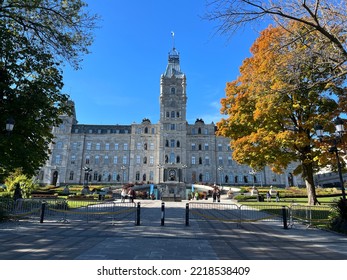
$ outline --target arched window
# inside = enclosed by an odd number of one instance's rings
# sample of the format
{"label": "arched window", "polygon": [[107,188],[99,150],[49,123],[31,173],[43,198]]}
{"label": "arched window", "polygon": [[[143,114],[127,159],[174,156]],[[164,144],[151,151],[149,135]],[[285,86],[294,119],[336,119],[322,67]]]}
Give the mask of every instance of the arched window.
{"label": "arched window", "polygon": [[148,127],[145,127],[144,132],[146,135],[148,132]]}
{"label": "arched window", "polygon": [[168,157],[169,156],[165,155],[165,163],[168,163]]}
{"label": "arched window", "polygon": [[199,126],[198,130],[198,134],[201,134],[201,128]]}
{"label": "arched window", "polygon": [[199,164],[202,164],[202,159],[203,158],[199,157]]}
{"label": "arched window", "polygon": [[143,164],[147,164],[147,158],[146,155],[143,159]]}
{"label": "arched window", "polygon": [[146,174],[143,174],[143,181],[146,181]]}
{"label": "arched window", "polygon": [[144,145],[144,150],[147,150],[147,146],[148,147],[146,142]]}
{"label": "arched window", "polygon": [[177,141],[177,146],[179,149],[180,145],[180,141]]}
{"label": "arched window", "polygon": [[199,177],[199,182],[202,182],[203,180],[203,176],[200,172]]}
{"label": "arched window", "polygon": [[175,94],[176,91],[174,87],[172,87],[171,90],[171,94]]}
{"label": "arched window", "polygon": [[176,159],[176,163],[180,163],[180,156],[177,156]]}
{"label": "arched window", "polygon": [[70,171],[69,180],[73,180],[74,174],[74,172],[72,171]]}
{"label": "arched window", "polygon": [[169,140],[166,140],[165,145],[167,147],[169,147]]}

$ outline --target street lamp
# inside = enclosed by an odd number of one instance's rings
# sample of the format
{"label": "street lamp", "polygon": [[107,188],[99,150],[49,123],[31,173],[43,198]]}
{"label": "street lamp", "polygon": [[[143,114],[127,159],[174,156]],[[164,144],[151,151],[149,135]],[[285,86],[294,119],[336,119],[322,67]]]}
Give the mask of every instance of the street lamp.
{"label": "street lamp", "polygon": [[[342,141],[342,137],[345,131],[344,128],[344,122],[341,118],[337,117],[334,121],[335,127],[335,132],[333,140],[333,146],[330,147],[329,150],[330,153],[335,154],[337,163],[339,177],[342,193],[343,200],[346,200],[345,190],[344,185],[344,183],[342,175],[341,164],[339,156],[339,154],[337,146]],[[315,128],[316,135],[317,135],[322,143],[323,140],[323,136],[324,132],[323,127],[322,125],[316,125]]]}
{"label": "street lamp", "polygon": [[222,172],[224,168],[222,167],[224,166],[220,166],[219,165],[218,170],[220,173],[220,187],[222,187]]}
{"label": "street lamp", "polygon": [[88,187],[89,179],[89,173],[93,170],[87,166],[85,166],[84,168],[83,166],[84,173],[85,171],[84,182],[84,188],[86,192],[89,192],[89,185]]}
{"label": "street lamp", "polygon": [[187,167],[187,165],[185,164],[182,165],[183,173],[182,171],[183,175],[183,183],[185,183],[185,177],[186,173],[185,175],[185,170]]}
{"label": "street lamp", "polygon": [[253,183],[253,190],[255,186],[255,175],[257,172],[253,169],[252,168],[249,172],[250,175],[252,175]]}

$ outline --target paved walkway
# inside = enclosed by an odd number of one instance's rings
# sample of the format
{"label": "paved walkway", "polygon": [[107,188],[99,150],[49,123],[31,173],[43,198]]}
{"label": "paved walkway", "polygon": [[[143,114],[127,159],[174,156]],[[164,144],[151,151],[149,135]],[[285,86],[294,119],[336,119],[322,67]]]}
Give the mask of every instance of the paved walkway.
{"label": "paved walkway", "polygon": [[216,221],[203,221],[191,220],[189,226],[185,226],[185,208],[186,202],[166,202],[165,225],[161,227],[161,201],[141,201],[141,226],[135,226],[133,221],[121,221],[113,225],[100,223],[69,223],[45,222],[41,224],[37,222],[4,223],[0,225],[0,260],[37,260],[46,259],[57,260],[61,259],[70,260],[111,260],[115,259],[130,260],[190,260],[245,259],[284,260],[290,259],[297,260],[305,259],[316,260],[347,259],[347,236],[298,225],[291,229],[285,230],[281,224],[264,222],[242,224],[240,228],[234,223],[223,223]]}

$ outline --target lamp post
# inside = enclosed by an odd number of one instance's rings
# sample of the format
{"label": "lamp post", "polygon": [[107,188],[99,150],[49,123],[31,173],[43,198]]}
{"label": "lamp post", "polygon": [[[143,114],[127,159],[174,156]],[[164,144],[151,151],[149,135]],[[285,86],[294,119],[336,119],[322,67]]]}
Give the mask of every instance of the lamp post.
{"label": "lamp post", "polygon": [[[341,118],[337,117],[334,121],[335,127],[335,132],[333,140],[333,146],[330,147],[329,150],[330,153],[335,154],[337,163],[339,179],[341,187],[343,200],[346,200],[346,196],[345,192],[344,183],[342,175],[342,171],[341,164],[339,156],[339,152],[337,146],[342,141],[342,137],[345,131],[344,128],[344,122]],[[322,143],[323,140],[323,135],[324,133],[323,126],[319,125],[316,125],[315,129],[316,134]]]}
{"label": "lamp post", "polygon": [[89,185],[88,187],[89,179],[89,173],[93,170],[87,166],[85,166],[84,168],[83,166],[84,173],[85,171],[84,182],[84,188],[85,192],[87,192],[88,194],[89,190]]}
{"label": "lamp post", "polygon": [[185,171],[187,167],[186,163],[185,165],[184,163],[182,166],[183,173],[182,171],[183,177],[183,183],[185,183]]}
{"label": "lamp post", "polygon": [[255,175],[257,172],[253,169],[252,168],[249,172],[250,175],[252,175],[253,183],[253,190],[255,187]]}
{"label": "lamp post", "polygon": [[222,172],[224,168],[222,167],[224,166],[220,166],[219,165],[218,170],[220,174],[220,187],[222,187]]}

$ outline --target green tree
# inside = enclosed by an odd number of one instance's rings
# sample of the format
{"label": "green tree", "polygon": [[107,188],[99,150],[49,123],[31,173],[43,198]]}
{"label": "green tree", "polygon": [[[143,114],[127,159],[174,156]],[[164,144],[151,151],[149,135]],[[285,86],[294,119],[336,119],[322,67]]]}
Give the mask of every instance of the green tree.
{"label": "green tree", "polygon": [[23,174],[21,169],[16,169],[14,172],[10,173],[8,177],[6,178],[5,183],[7,187],[7,190],[11,195],[12,198],[15,190],[16,184],[19,183],[21,191],[22,197],[25,198],[29,198],[33,190],[37,189],[38,185],[32,178],[28,178],[25,174]]}
{"label": "green tree", "polygon": [[[48,158],[49,144],[52,140],[51,128],[58,125],[61,121],[59,116],[63,114],[71,114],[71,108],[68,101],[69,96],[60,92],[63,86],[61,68],[63,61],[68,61],[75,69],[79,68],[82,55],[88,53],[88,47],[92,42],[92,30],[95,26],[97,16],[91,16],[85,11],[86,5],[82,0],[59,1],[47,0],[0,0],[0,127],[0,182],[10,173],[17,168],[22,168],[24,174],[32,176]],[[5,123],[10,116],[15,120],[15,127],[12,133],[8,135],[5,130]]]}
{"label": "green tree", "polygon": [[[240,163],[247,164],[258,170],[268,165],[276,172],[282,172],[290,163],[295,162],[299,163],[293,173],[302,174],[306,184],[309,204],[316,204],[317,202],[313,178],[314,171],[319,165],[320,158],[332,157],[323,149],[319,149],[316,144],[314,127],[316,123],[320,123],[332,130],[331,122],[345,107],[345,98],[343,85],[344,77],[331,81],[332,71],[323,71],[335,66],[311,50],[315,48],[315,39],[319,34],[306,32],[306,26],[296,22],[291,22],[285,27],[270,27],[263,31],[251,48],[253,56],[245,60],[240,69],[240,76],[234,81],[227,84],[226,93],[226,98],[222,99],[222,113],[229,116],[218,123],[218,134],[230,138],[233,151],[233,158]],[[300,41],[292,41],[292,33],[300,34]]]}

